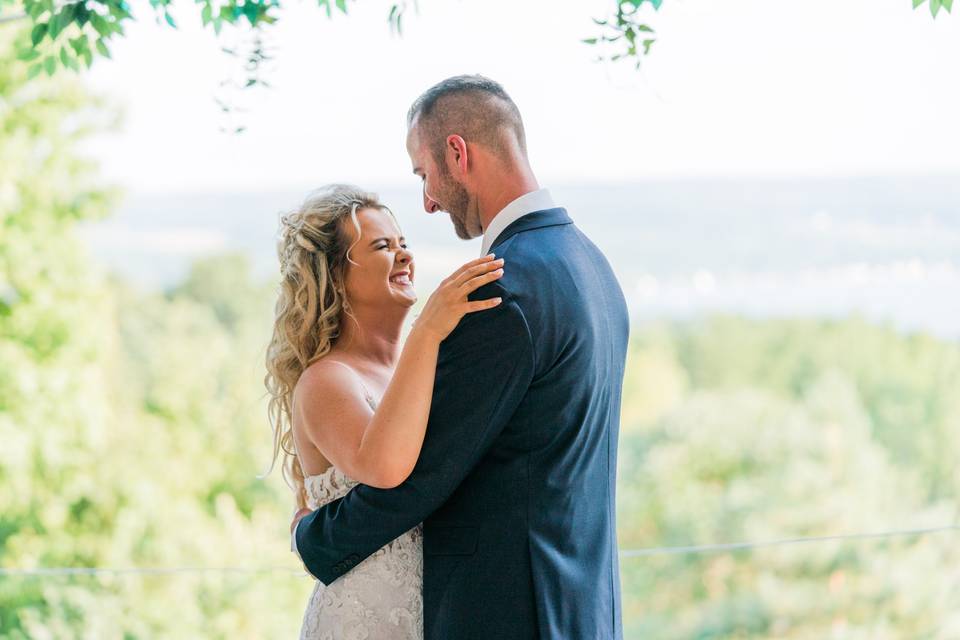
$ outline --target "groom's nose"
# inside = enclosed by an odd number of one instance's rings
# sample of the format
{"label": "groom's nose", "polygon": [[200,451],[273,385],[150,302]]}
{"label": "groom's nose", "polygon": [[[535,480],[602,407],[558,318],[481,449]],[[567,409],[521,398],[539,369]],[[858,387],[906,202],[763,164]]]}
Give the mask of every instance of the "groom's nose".
{"label": "groom's nose", "polygon": [[423,193],[423,198],[424,208],[427,213],[434,213],[440,209],[440,204],[428,196],[425,189]]}

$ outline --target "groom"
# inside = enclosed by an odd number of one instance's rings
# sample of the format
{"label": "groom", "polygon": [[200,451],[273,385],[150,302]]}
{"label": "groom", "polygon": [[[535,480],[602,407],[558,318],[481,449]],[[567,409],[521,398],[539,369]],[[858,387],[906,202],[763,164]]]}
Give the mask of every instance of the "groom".
{"label": "groom", "polygon": [[466,316],[442,344],[427,433],[417,465],[405,483],[387,491],[363,485],[301,519],[294,533],[295,545],[308,571],[327,585],[388,542],[423,521],[425,640],[622,639],[620,588],[615,525],[615,492],[618,428],[628,329],[627,312],[622,292],[604,256],[539,186],[528,163],[524,129],[517,107],[499,84],[480,76],[458,76],[443,81],[425,92],[409,109],[407,146],[415,172],[423,181],[424,208],[429,212],[447,211],[460,238],[483,236],[483,254],[492,251],[506,260],[504,277],[478,290],[471,298],[503,297],[503,303],[492,310]]}

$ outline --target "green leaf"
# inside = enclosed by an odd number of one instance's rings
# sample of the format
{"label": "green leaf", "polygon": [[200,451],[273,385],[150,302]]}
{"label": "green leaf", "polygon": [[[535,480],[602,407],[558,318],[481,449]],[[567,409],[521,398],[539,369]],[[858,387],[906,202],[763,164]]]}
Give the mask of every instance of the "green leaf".
{"label": "green leaf", "polygon": [[84,60],[86,67],[89,68],[92,66],[93,60],[93,56],[91,51],[87,47],[83,52],[82,56]]}
{"label": "green leaf", "polygon": [[96,32],[101,36],[107,35],[110,31],[110,26],[104,18],[98,14],[95,13],[91,15],[91,23]]}
{"label": "green leaf", "polygon": [[168,25],[175,29],[177,28],[177,26],[173,18],[170,13],[166,12],[164,12],[164,18]]}
{"label": "green leaf", "polygon": [[205,27],[212,19],[212,6],[209,4],[205,4],[201,13],[202,23]]}
{"label": "green leaf", "polygon": [[931,13],[934,18],[936,17],[941,7],[940,0],[929,0],[930,7]]}
{"label": "green leaf", "polygon": [[64,5],[58,16],[58,23],[61,31],[73,23],[77,11],[78,3]]}
{"label": "green leaf", "polygon": [[36,2],[27,7],[27,13],[31,18],[35,20],[46,11],[45,6],[40,2]]}
{"label": "green leaf", "polygon": [[645,24],[641,24],[636,26],[637,31],[652,33],[655,31],[652,28]]}
{"label": "green leaf", "polygon": [[111,56],[110,52],[104,41],[101,39],[96,40],[96,48],[99,53],[103,56],[109,59]]}
{"label": "green leaf", "polygon": [[642,42],[643,47],[644,51],[644,55],[648,55],[650,51],[651,46],[656,42],[652,39],[647,39]]}
{"label": "green leaf", "polygon": [[244,14],[247,18],[251,26],[255,25],[257,21],[259,13],[259,5],[249,1],[244,4],[242,9]]}
{"label": "green leaf", "polygon": [[952,8],[953,0],[940,0],[941,4],[947,11],[948,12],[952,12]]}
{"label": "green leaf", "polygon": [[927,0],[913,0],[913,8],[916,9],[921,5]]}
{"label": "green leaf", "polygon": [[77,70],[78,66],[75,59],[69,55],[67,47],[60,48],[59,58],[63,66],[70,69]]}
{"label": "green leaf", "polygon": [[40,74],[44,70],[44,66],[40,63],[36,63],[29,68],[27,74],[27,79],[29,80],[34,78]]}
{"label": "green leaf", "polygon": [[595,45],[599,39],[595,38],[585,38],[587,39],[582,39],[581,42],[582,42],[589,45]]}
{"label": "green leaf", "polygon": [[46,72],[48,76],[52,76],[57,68],[56,59],[51,56],[45,59],[43,65]]}
{"label": "green leaf", "polygon": [[132,19],[133,17],[129,10],[129,6],[123,1],[117,2],[114,0],[108,0],[107,5],[108,5],[109,13],[117,20],[128,19]]}
{"label": "green leaf", "polygon": [[33,48],[27,48],[29,49],[24,49],[18,52],[17,59],[22,61],[27,62],[34,60],[40,56],[40,52]]}
{"label": "green leaf", "polygon": [[31,33],[31,42],[34,47],[37,46],[46,34],[48,30],[48,23],[41,23],[36,25],[35,25]]}
{"label": "green leaf", "polygon": [[336,0],[336,5],[339,10],[344,13],[347,13],[347,7],[346,0]]}
{"label": "green leaf", "polygon": [[58,36],[62,28],[62,14],[57,14],[52,16],[49,22],[47,32],[50,39],[53,40]]}
{"label": "green leaf", "polygon": [[70,39],[69,43],[78,56],[88,45],[86,39],[83,35],[79,37]]}
{"label": "green leaf", "polygon": [[75,21],[78,26],[82,27],[89,21],[91,12],[86,6],[87,5],[81,3],[76,5],[75,16]]}

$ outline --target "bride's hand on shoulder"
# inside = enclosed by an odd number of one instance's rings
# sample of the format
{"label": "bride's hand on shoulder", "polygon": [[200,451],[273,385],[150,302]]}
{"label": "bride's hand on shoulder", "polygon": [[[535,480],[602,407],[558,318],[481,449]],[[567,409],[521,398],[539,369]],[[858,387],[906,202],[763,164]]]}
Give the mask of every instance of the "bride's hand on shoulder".
{"label": "bride's hand on shoulder", "polygon": [[431,295],[415,322],[414,329],[429,333],[439,341],[445,339],[453,330],[465,314],[494,308],[502,302],[501,298],[472,301],[468,301],[468,295],[479,288],[502,277],[504,272],[504,259],[496,259],[492,253],[465,264],[443,281]]}

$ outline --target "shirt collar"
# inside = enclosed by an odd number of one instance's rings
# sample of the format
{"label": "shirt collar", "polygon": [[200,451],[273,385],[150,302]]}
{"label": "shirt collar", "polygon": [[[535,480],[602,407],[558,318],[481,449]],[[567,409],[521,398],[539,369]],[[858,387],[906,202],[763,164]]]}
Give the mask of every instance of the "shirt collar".
{"label": "shirt collar", "polygon": [[534,212],[553,208],[556,206],[548,189],[540,189],[520,196],[504,207],[491,221],[483,235],[482,251],[480,255],[486,255],[500,234],[512,223],[524,216]]}

